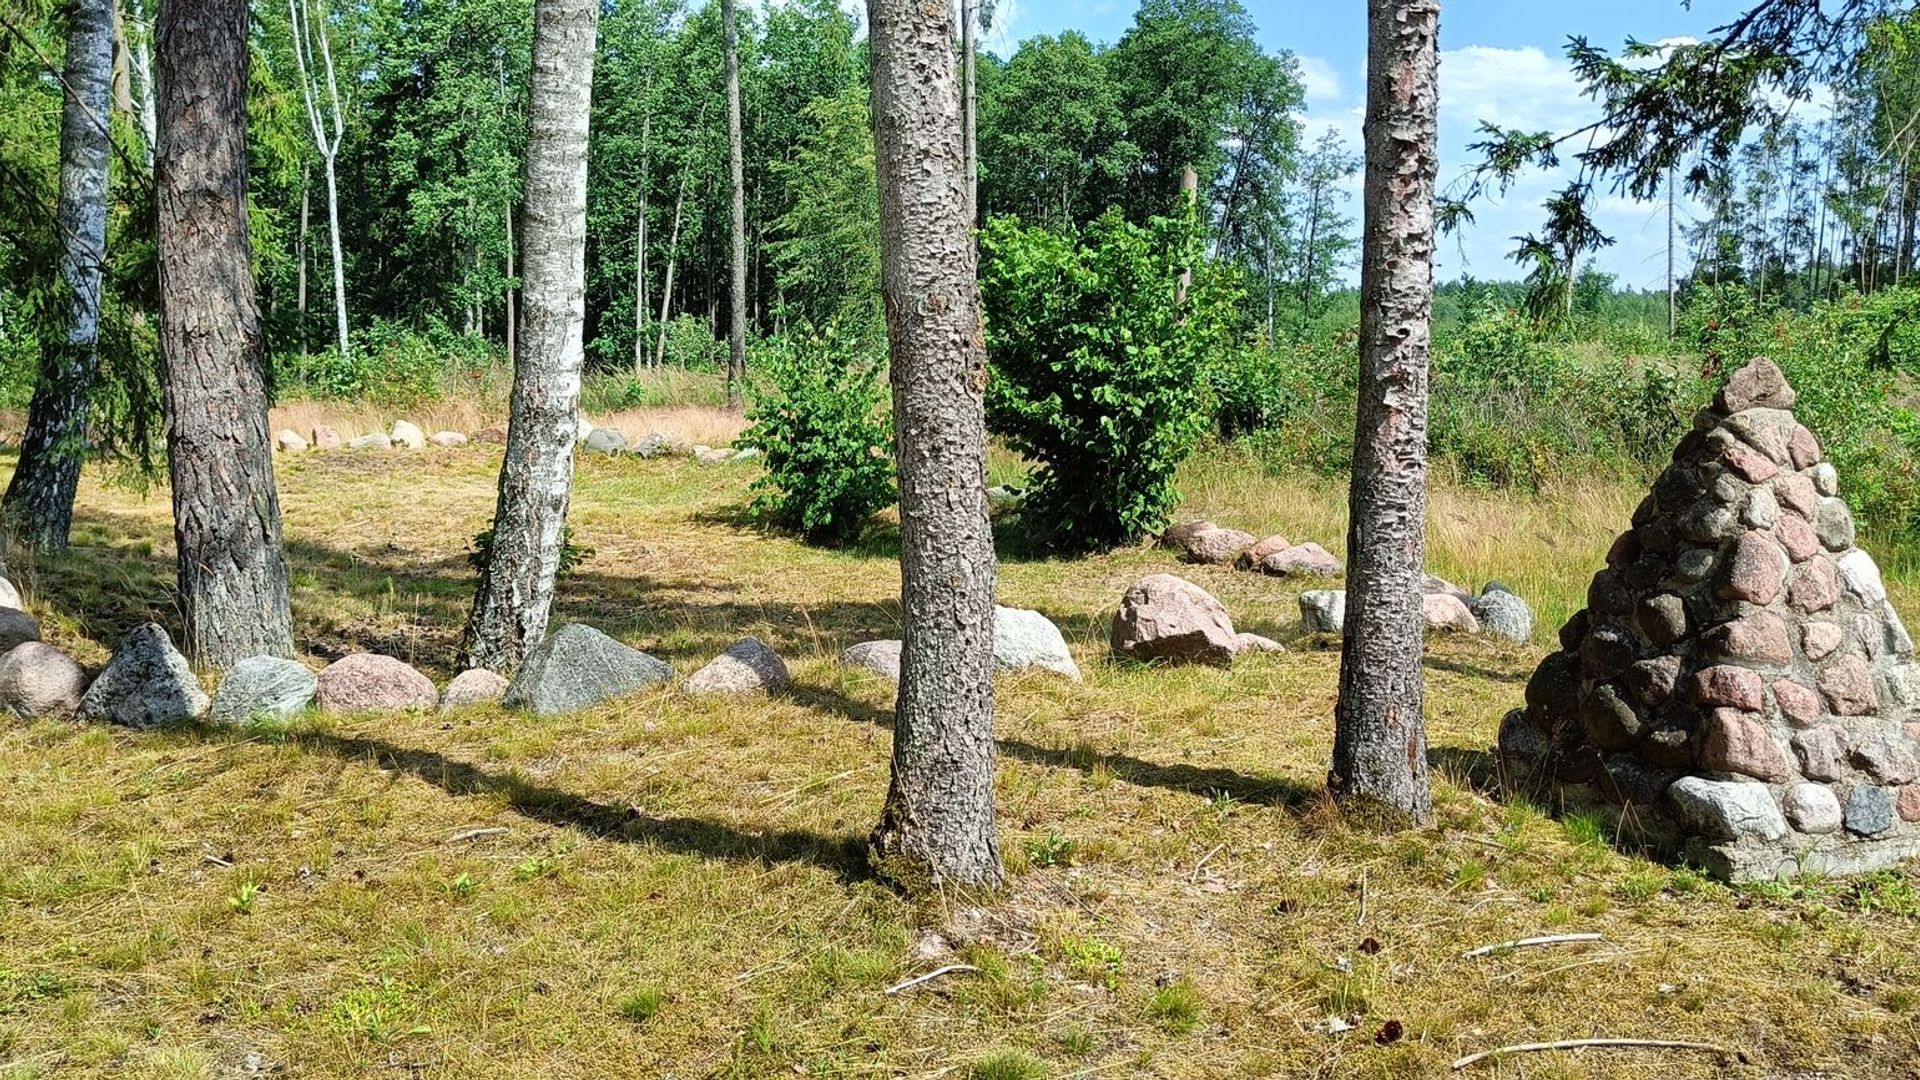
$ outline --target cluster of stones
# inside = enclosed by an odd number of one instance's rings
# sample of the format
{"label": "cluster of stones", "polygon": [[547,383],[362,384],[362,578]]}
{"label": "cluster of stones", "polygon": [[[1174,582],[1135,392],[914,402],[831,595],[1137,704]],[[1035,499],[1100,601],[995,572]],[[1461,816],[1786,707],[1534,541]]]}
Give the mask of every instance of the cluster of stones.
{"label": "cluster of stones", "polygon": [[[260,655],[236,663],[210,697],[163,627],[149,622],[132,630],[118,644],[109,662],[93,680],[66,655],[35,640],[17,644],[0,661],[0,706],[23,718],[71,716],[82,722],[113,724],[140,729],[200,721],[233,726],[288,720],[313,707],[338,714],[436,709],[443,711],[496,702],[507,707],[546,716],[582,709],[668,683],[674,675],[669,664],[583,624],[558,627],[530,654],[512,680],[479,668],[460,674],[441,691],[430,678],[398,658],[370,653],[349,654],[317,671],[295,660]],[[782,693],[791,683],[786,663],[766,644],[750,637],[738,642],[680,683],[688,695]]]}
{"label": "cluster of stones", "polygon": [[1221,527],[1210,521],[1202,519],[1179,523],[1166,530],[1159,539],[1163,546],[1180,551],[1186,561],[1201,565],[1226,566],[1283,577],[1335,578],[1344,572],[1340,561],[1319,544],[1312,542],[1294,544],[1285,536],[1276,535],[1260,539],[1242,530]]}
{"label": "cluster of stones", "polygon": [[[500,424],[470,433],[448,430],[428,435],[417,425],[407,420],[396,420],[389,432],[375,432],[344,439],[336,427],[315,424],[307,437],[285,428],[276,437],[276,447],[282,453],[300,453],[312,450],[384,450],[390,449],[423,450],[429,446],[451,448],[475,444],[505,445],[508,429]],[[716,448],[700,445],[688,447],[672,436],[655,431],[632,441],[616,429],[595,426],[583,418],[578,421],[577,445],[585,451],[608,456],[656,458],[678,455],[690,456],[701,466],[748,461],[762,456],[758,447]]]}
{"label": "cluster of stones", "polygon": [[[1524,644],[1532,639],[1535,621],[1531,606],[1501,582],[1489,581],[1477,596],[1435,575],[1425,575],[1422,582],[1421,611],[1428,630],[1439,633],[1487,634]],[[1337,635],[1343,633],[1347,598],[1344,590],[1310,590],[1300,595],[1299,604],[1304,632]]]}
{"label": "cluster of stones", "polygon": [[1734,375],[1688,435],[1591,582],[1587,607],[1560,631],[1561,650],[1542,662],[1527,686],[1526,707],[1506,717],[1498,747],[1507,782],[1532,794],[1558,793],[1561,802],[1625,805],[1649,846],[1685,857],[1730,880],[1764,879],[1797,872],[1844,873],[1876,868],[1920,852],[1920,725],[1910,724],[1920,697],[1913,642],[1893,608],[1874,560],[1856,546],[1853,519],[1815,437],[1791,412],[1797,396],[1773,363],[1758,359]]}
{"label": "cluster of stones", "polygon": [[[1076,682],[1081,681],[1082,673],[1072,657],[1062,633],[1052,621],[1038,611],[996,605],[994,629],[994,654],[996,670],[1013,672],[1036,671],[1056,674]],[[875,673],[895,682],[900,680],[902,644],[900,639],[880,639],[859,643],[845,650],[838,661],[847,668]]]}

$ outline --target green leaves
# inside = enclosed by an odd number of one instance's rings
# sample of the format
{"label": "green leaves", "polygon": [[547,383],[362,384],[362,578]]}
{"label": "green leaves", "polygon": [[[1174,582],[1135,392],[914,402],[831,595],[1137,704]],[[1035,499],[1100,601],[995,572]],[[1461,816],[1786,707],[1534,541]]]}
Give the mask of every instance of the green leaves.
{"label": "green leaves", "polygon": [[[1148,228],[1129,224],[1115,210],[1076,234],[1024,227],[1015,219],[996,219],[982,235],[982,276],[991,369],[987,398],[989,428],[1040,465],[1022,516],[1048,546],[1065,551],[1103,550],[1132,542],[1161,525],[1178,499],[1173,477],[1205,426],[1205,376],[1213,359],[1225,352],[1234,297],[1201,256],[1196,230],[1190,223],[1157,219]],[[1187,266],[1196,274],[1185,305],[1175,303],[1176,283]]]}
{"label": "green leaves", "polygon": [[873,366],[852,343],[831,332],[775,341],[753,366],[764,378],[751,390],[750,427],[740,440],[765,452],[766,474],[756,482],[752,512],[815,543],[843,543],[856,539],[875,513],[894,501],[891,427],[882,411],[886,391]]}

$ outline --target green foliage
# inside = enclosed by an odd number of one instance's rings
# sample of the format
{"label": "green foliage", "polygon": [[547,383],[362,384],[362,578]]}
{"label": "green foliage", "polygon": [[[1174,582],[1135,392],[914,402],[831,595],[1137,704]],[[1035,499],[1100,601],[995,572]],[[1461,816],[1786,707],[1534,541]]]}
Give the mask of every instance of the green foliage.
{"label": "green foliage", "polygon": [[765,475],[755,482],[754,513],[815,543],[834,543],[855,539],[877,512],[894,501],[890,424],[883,410],[886,390],[854,344],[829,332],[777,344],[762,352],[748,416],[754,423],[739,440],[765,452]]}
{"label": "green foliage", "polygon": [[1169,1034],[1182,1035],[1190,1033],[1200,1027],[1204,1014],[1204,1001],[1191,983],[1181,979],[1156,987],[1149,999],[1146,1011],[1149,1019]]}
{"label": "green foliage", "polygon": [[[1226,345],[1228,313],[1236,295],[1200,253],[1198,237],[1188,224],[1161,218],[1141,228],[1110,213],[1075,234],[1023,227],[1016,219],[996,219],[983,234],[981,275],[992,369],[987,396],[989,427],[1038,465],[1022,516],[1047,545],[1065,551],[1106,550],[1161,528],[1178,498],[1173,478],[1204,427],[1204,376]],[[1191,265],[1195,279],[1184,306],[1175,301],[1176,279]]]}
{"label": "green foliage", "polygon": [[[594,548],[574,543],[570,525],[563,525],[562,548],[556,574],[556,580],[563,580],[594,556]],[[483,573],[490,559],[494,538],[494,530],[490,527],[475,535],[466,560],[476,573]]]}
{"label": "green foliage", "polygon": [[872,339],[884,332],[880,293],[881,278],[873,137],[865,92],[853,87],[839,96],[813,102],[805,112],[819,126],[803,136],[795,156],[773,166],[792,206],[778,222],[785,237],[771,245],[781,290],[797,317],[812,325],[835,326],[859,339]]}
{"label": "green foliage", "polygon": [[665,329],[665,346],[661,358],[662,365],[697,372],[715,372],[723,369],[727,361],[727,344],[715,336],[712,325],[707,319],[690,315],[681,315],[668,320]]}
{"label": "green foliage", "polygon": [[301,356],[294,354],[281,357],[279,363],[291,371],[293,387],[280,380],[279,390],[296,389],[319,399],[367,401],[385,405],[409,405],[441,398],[466,379],[483,376],[495,359],[491,347],[481,338],[455,332],[436,316],[421,330],[393,320],[377,319],[353,332],[351,355],[343,357],[335,347]]}
{"label": "green foliage", "polygon": [[644,1023],[658,1014],[665,1003],[665,995],[656,987],[649,986],[640,988],[621,999],[616,1008],[616,1012],[621,1018],[634,1023]]}
{"label": "green foliage", "polygon": [[1026,1051],[1014,1049],[1003,1049],[992,1052],[973,1063],[968,1072],[969,1080],[1044,1080],[1049,1074],[1045,1065]]}

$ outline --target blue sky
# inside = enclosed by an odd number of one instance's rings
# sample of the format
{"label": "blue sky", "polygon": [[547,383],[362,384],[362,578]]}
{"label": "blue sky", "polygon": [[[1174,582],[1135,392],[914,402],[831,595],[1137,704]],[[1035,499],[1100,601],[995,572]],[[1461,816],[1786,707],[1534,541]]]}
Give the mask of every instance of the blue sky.
{"label": "blue sky", "polygon": [[[1737,16],[1750,0],[1695,0],[1690,10],[1678,0],[1609,0],[1563,4],[1554,0],[1460,0],[1443,6],[1441,32],[1441,184],[1458,176],[1469,160],[1465,150],[1479,119],[1530,129],[1566,130],[1595,118],[1595,107],[1581,96],[1563,57],[1568,36],[1584,35],[1597,45],[1616,48],[1629,35],[1645,41],[1701,36]],[[1298,58],[1307,92],[1306,136],[1309,141],[1330,125],[1338,128],[1358,152],[1365,63],[1365,4],[1357,0],[1323,0],[1318,4],[1243,0],[1268,50],[1289,50]],[[1557,184],[1553,176],[1535,176],[1517,185],[1503,200],[1476,205],[1477,222],[1460,237],[1442,240],[1438,273],[1443,281],[1467,272],[1483,278],[1512,278],[1520,271],[1506,256],[1514,245],[1509,238],[1538,228],[1540,202]],[[999,0],[994,50],[1006,54],[1019,39],[1076,28],[1097,42],[1112,42],[1127,30],[1137,5],[1133,0]],[[1618,275],[1622,286],[1664,287],[1666,230],[1664,207],[1609,196],[1600,206],[1599,220],[1617,243],[1596,256],[1601,267]],[[1357,179],[1350,213],[1358,219]],[[1678,214],[1683,225],[1690,217],[1684,202]]]}

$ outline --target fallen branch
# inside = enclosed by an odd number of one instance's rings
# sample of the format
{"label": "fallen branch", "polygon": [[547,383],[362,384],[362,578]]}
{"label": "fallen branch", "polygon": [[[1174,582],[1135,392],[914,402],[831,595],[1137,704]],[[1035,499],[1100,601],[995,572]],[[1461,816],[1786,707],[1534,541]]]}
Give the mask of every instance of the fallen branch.
{"label": "fallen branch", "polygon": [[1600,933],[1574,933],[1568,934],[1531,937],[1485,945],[1462,953],[1458,959],[1471,959],[1509,950],[1524,948],[1577,943],[1597,942],[1604,940]]}
{"label": "fallen branch", "polygon": [[949,974],[979,971],[976,966],[964,964],[954,964],[945,966],[923,975],[907,980],[889,988],[885,992],[889,997],[919,985]]}
{"label": "fallen branch", "polygon": [[456,833],[449,837],[447,843],[454,844],[477,839],[503,835],[507,834],[510,830],[504,827],[482,827],[468,829]]}
{"label": "fallen branch", "polygon": [[1450,1064],[1453,1071],[1461,1070],[1483,1060],[1511,1054],[1587,1048],[1673,1049],[1710,1051],[1723,1055],[1732,1055],[1731,1051],[1715,1044],[1685,1041],[1623,1038],[1593,1038],[1510,1045],[1461,1057]]}

